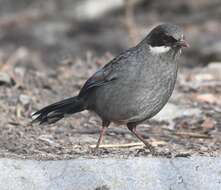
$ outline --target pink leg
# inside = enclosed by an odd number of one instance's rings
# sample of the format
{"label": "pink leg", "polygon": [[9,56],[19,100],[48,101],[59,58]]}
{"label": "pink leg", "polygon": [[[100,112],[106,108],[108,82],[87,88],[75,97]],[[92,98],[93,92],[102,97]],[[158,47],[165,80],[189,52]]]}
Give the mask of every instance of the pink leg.
{"label": "pink leg", "polygon": [[98,149],[101,142],[102,142],[105,131],[106,128],[104,127],[103,126],[100,130],[100,135],[96,145],[96,148],[94,149]]}
{"label": "pink leg", "polygon": [[155,153],[154,147],[145,140],[136,130],[136,125],[128,124],[127,125],[128,129],[141,141],[145,144],[152,154],[156,154]]}
{"label": "pink leg", "polygon": [[108,126],[109,126],[110,122],[108,121],[103,121],[102,126],[102,128],[100,130],[100,135],[96,145],[96,148],[95,149],[97,150],[102,142],[105,131]]}

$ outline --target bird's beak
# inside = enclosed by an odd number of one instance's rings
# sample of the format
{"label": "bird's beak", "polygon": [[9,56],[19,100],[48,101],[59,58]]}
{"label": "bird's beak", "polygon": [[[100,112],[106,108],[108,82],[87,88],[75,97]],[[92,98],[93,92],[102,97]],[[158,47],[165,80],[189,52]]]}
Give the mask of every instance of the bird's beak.
{"label": "bird's beak", "polygon": [[184,39],[182,39],[178,41],[177,44],[178,46],[186,48],[190,46]]}

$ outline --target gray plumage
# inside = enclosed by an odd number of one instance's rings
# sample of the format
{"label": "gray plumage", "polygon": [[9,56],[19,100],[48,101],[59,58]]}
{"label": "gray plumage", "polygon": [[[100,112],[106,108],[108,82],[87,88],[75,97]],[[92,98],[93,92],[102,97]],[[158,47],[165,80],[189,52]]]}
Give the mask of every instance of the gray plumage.
{"label": "gray plumage", "polygon": [[[183,33],[180,27],[172,24],[162,24],[153,29],[147,36],[147,37],[136,46],[122,53],[107,64],[88,79],[77,96],[48,106],[35,113],[37,117],[34,121],[38,121],[41,123],[53,123],[64,117],[64,115],[78,112],[86,109],[97,113],[103,121],[103,128],[108,126],[110,122],[127,124],[128,128],[141,140],[148,146],[150,145],[135,131],[136,125],[152,117],[160,111],[167,102],[171,95],[174,88],[177,76],[178,65],[177,60],[180,54],[182,47],[186,47],[187,45],[183,38]],[[100,137],[97,146],[98,148],[103,136],[103,131],[101,131]]]}
{"label": "gray plumage", "polygon": [[102,71],[110,69],[110,74],[106,77],[117,79],[92,91],[86,101],[89,110],[93,110],[104,120],[127,123],[130,122],[139,122],[149,118],[158,113],[168,100],[174,88],[177,72],[178,65],[174,56],[172,50],[164,55],[152,55],[148,53],[149,49],[145,43],[141,43],[136,47],[121,55]]}

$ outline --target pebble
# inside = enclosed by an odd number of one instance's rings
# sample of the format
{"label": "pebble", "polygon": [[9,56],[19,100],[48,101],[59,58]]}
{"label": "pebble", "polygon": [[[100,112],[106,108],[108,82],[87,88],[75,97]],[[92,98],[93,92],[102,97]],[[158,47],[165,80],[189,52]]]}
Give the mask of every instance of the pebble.
{"label": "pebble", "polygon": [[8,74],[4,72],[0,72],[0,85],[12,85],[12,77],[11,79],[10,75],[8,75]]}
{"label": "pebble", "polygon": [[28,96],[24,94],[21,94],[19,97],[19,101],[24,105],[28,105],[31,101],[31,97]]}

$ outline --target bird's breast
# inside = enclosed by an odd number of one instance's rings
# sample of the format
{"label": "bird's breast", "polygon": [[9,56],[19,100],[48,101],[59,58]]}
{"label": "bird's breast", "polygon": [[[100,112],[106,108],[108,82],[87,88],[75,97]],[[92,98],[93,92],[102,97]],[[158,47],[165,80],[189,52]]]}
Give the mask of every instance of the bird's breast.
{"label": "bird's breast", "polygon": [[132,65],[127,71],[128,72],[123,71],[122,76],[107,85],[99,87],[94,91],[93,98],[93,110],[97,113],[102,117],[110,121],[119,122],[135,122],[143,120],[146,118],[149,118],[156,114],[166,103],[172,93],[175,84],[176,76],[176,67],[171,67],[171,63],[166,64],[162,66],[153,65],[155,66],[145,65],[144,62],[136,68],[136,65]]}

